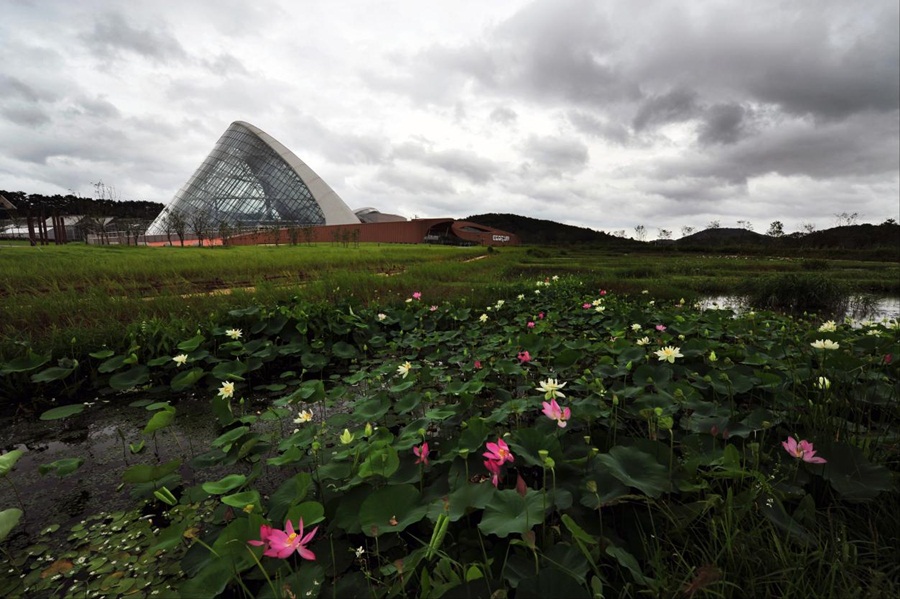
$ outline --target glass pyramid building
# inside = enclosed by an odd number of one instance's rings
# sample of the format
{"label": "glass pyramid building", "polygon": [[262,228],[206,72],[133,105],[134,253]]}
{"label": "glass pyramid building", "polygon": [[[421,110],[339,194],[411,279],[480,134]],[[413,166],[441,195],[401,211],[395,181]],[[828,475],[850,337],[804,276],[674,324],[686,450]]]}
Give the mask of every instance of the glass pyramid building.
{"label": "glass pyramid building", "polygon": [[273,226],[358,224],[360,220],[328,184],[287,148],[261,130],[246,122],[236,121],[229,126],[206,159],[148,228],[147,235],[165,235],[171,213],[178,213],[188,222],[202,215],[209,229],[218,230],[224,224],[233,229],[251,230]]}

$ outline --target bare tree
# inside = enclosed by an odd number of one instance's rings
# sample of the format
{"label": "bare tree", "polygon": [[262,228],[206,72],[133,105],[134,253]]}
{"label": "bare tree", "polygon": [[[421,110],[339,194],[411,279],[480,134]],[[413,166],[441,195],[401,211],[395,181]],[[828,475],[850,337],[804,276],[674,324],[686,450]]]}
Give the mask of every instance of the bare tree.
{"label": "bare tree", "polygon": [[817,228],[816,224],[812,223],[801,223],[801,229],[804,235],[812,234]]}
{"label": "bare tree", "polygon": [[623,229],[618,229],[620,230],[613,231],[611,234],[612,236],[620,238],[624,238],[626,234],[625,230]]}
{"label": "bare tree", "polygon": [[646,237],[646,229],[644,225],[638,225],[634,227],[636,239],[640,241],[644,241]]}
{"label": "bare tree", "polygon": [[299,228],[296,224],[292,224],[287,227],[288,239],[291,246],[295,246],[299,244],[300,232]]}
{"label": "bare tree", "polygon": [[720,221],[718,220],[712,220],[707,224],[706,228],[707,230],[720,228]]}
{"label": "bare tree", "polygon": [[173,214],[169,207],[165,208],[162,216],[161,223],[164,233],[166,236],[168,243],[171,248],[172,244],[172,234],[174,231]]}
{"label": "bare tree", "polygon": [[230,224],[225,220],[223,219],[218,222],[218,233],[224,247],[228,244],[233,234],[233,230]]}
{"label": "bare tree", "polygon": [[738,227],[749,231],[753,231],[753,226],[751,222],[747,220],[738,220],[737,223]]}
{"label": "bare tree", "polygon": [[835,226],[847,226],[856,225],[859,214],[858,212],[851,213],[843,212],[838,214],[834,214],[835,220]]}
{"label": "bare tree", "polygon": [[184,248],[184,243],[187,227],[187,220],[182,212],[175,210],[170,210],[168,214],[168,221],[170,222],[172,230],[178,237],[180,242],[180,246]]}
{"label": "bare tree", "polygon": [[670,240],[672,236],[672,231],[664,228],[658,228],[658,239],[663,240]]}
{"label": "bare tree", "polygon": [[690,226],[682,226],[681,229],[681,233],[682,237],[686,237],[692,234],[694,230],[694,227]]}
{"label": "bare tree", "polygon": [[308,246],[311,246],[314,235],[314,231],[312,226],[305,226],[302,231],[305,242]]}
{"label": "bare tree", "polygon": [[210,224],[206,212],[202,210],[198,210],[188,216],[188,224],[192,233],[197,237],[198,247],[202,247],[204,238],[207,236]]}
{"label": "bare tree", "polygon": [[137,245],[142,233],[147,229],[147,223],[141,219],[131,218],[120,222],[125,233],[125,245],[131,245],[133,240],[135,247]]}

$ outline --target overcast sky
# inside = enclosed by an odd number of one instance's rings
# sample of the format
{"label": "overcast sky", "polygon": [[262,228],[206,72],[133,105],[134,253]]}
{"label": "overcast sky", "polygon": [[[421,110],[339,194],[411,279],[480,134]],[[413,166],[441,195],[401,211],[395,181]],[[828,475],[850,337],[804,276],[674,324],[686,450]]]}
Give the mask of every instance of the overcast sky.
{"label": "overcast sky", "polygon": [[679,236],[684,225],[702,229],[713,219],[728,227],[743,219],[763,233],[773,220],[782,220],[788,233],[809,222],[821,229],[835,225],[835,213],[858,213],[860,223],[900,219],[900,6],[897,0],[736,1],[460,0],[453,1],[169,0],[0,0],[0,189],[30,193],[94,195],[93,181],[113,186],[121,199],[168,202],[196,169],[232,121],[249,121],[287,146],[327,181],[352,209],[369,206],[410,217],[461,217],[488,212],[508,212],[609,231],[644,225],[653,238],[661,227]]}

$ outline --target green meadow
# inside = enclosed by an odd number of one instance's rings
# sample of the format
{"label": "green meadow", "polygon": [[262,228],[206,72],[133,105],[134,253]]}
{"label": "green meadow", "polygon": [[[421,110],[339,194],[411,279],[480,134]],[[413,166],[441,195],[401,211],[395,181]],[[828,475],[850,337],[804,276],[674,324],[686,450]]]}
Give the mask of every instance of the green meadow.
{"label": "green meadow", "polygon": [[[0,250],[0,269],[4,282],[0,389],[7,403],[19,402],[50,428],[77,429],[105,409],[95,396],[133,411],[141,424],[120,432],[125,459],[116,481],[129,509],[107,512],[103,505],[71,506],[69,520],[29,511],[29,490],[18,488],[26,462],[54,489],[90,471],[92,455],[74,455],[42,464],[36,449],[17,445],[0,456],[0,550],[0,592],[3,596],[242,597],[896,597],[900,592],[900,427],[900,326],[896,318],[852,324],[811,306],[830,306],[825,294],[898,294],[899,264],[817,258],[637,252],[560,247],[474,248],[321,245],[241,248],[13,248]],[[760,305],[774,299],[791,311],[704,309],[697,299],[761,290]],[[208,439],[192,438],[179,422],[199,405],[216,432]]]}
{"label": "green meadow", "polygon": [[311,302],[348,301],[356,305],[398,303],[410,287],[428,288],[433,298],[483,303],[505,295],[525,281],[551,273],[574,275],[590,285],[603,286],[621,293],[649,292],[670,299],[750,293],[759,280],[779,274],[813,273],[843,285],[848,293],[900,294],[900,262],[681,253],[626,252],[593,248],[517,247],[488,252],[483,248],[454,248],[438,246],[361,245],[351,248],[327,244],[269,247],[196,248],[93,247],[74,245],[35,248],[23,246],[0,248],[0,295],[0,360],[17,357],[26,345],[37,351],[63,355],[80,355],[101,346],[126,345],[142,324],[159,330],[161,337],[173,336],[219,318],[228,310],[250,304],[267,305],[299,297]]}

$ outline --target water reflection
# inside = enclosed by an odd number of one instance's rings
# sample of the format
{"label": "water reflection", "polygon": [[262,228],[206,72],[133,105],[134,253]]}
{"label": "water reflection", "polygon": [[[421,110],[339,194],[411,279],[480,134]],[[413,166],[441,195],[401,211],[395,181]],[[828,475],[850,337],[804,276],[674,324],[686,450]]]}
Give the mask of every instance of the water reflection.
{"label": "water reflection", "polygon": [[[847,310],[843,314],[830,315],[835,318],[848,319],[854,324],[858,325],[867,321],[883,321],[900,320],[900,296],[886,296],[854,295],[849,298]],[[699,302],[700,308],[705,310],[714,309],[727,309],[732,310],[739,314],[749,309],[746,296],[734,295],[721,295],[702,298]]]}

